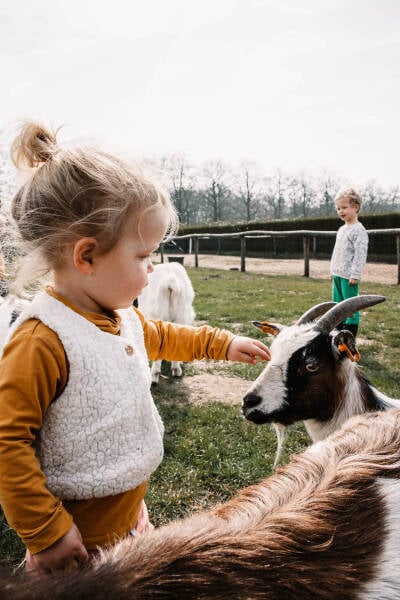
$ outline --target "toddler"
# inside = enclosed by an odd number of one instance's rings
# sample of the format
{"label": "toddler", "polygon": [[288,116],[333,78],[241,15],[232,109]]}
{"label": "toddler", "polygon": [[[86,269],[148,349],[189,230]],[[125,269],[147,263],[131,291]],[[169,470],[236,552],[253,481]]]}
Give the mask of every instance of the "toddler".
{"label": "toddler", "polygon": [[204,326],[196,328],[146,319],[132,304],[146,285],[152,268],[151,255],[167,235],[176,231],[177,217],[167,193],[139,172],[112,156],[94,149],[63,150],[58,145],[55,133],[36,123],[26,123],[12,146],[15,165],[32,167],[32,175],[12,200],[12,215],[21,238],[26,244],[26,257],[17,280],[26,284],[47,274],[52,282],[39,292],[14,324],[0,362],[0,501],[8,521],[26,545],[26,568],[36,574],[80,566],[96,548],[115,543],[121,537],[150,528],[144,498],[149,477],[163,457],[163,425],[150,393],[151,380],[148,359],[189,361],[204,358],[235,360],[252,363],[270,358],[270,352],[261,341],[234,335],[226,331]]}

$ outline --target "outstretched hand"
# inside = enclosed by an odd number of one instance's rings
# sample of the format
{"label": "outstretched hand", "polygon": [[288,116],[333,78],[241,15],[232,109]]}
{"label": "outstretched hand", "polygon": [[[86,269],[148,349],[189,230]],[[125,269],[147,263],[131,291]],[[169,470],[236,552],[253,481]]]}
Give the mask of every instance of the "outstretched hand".
{"label": "outstretched hand", "polygon": [[270,360],[271,356],[270,351],[266,345],[259,340],[241,336],[236,336],[229,345],[227,353],[227,360],[236,361],[253,364],[257,364],[257,357],[263,360]]}

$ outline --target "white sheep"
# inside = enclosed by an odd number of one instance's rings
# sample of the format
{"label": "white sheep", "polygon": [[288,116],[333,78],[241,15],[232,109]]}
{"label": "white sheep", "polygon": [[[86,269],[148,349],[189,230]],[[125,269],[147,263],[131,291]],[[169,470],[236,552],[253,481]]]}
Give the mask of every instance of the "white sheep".
{"label": "white sheep", "polygon": [[[156,264],[154,270],[149,276],[149,282],[138,299],[139,308],[147,319],[168,321],[184,325],[192,325],[195,317],[193,302],[195,293],[188,275],[184,267],[178,262]],[[160,376],[162,361],[158,360],[153,362],[151,369],[152,382],[157,385]],[[181,363],[174,360],[171,364],[171,373],[173,377],[180,377],[182,373]]]}

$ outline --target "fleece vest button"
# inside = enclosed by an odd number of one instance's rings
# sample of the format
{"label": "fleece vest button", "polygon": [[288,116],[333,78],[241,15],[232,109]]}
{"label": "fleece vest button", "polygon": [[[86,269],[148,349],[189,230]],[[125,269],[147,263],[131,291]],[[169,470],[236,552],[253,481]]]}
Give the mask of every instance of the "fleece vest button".
{"label": "fleece vest button", "polygon": [[128,356],[130,356],[134,354],[134,348],[130,345],[126,345],[125,347],[125,351]]}

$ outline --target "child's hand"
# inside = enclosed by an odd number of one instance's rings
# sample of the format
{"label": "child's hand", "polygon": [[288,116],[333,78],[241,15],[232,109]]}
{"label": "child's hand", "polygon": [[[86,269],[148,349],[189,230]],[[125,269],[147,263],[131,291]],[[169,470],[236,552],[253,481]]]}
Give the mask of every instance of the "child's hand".
{"label": "child's hand", "polygon": [[26,551],[26,568],[27,572],[33,575],[41,575],[64,569],[71,570],[78,568],[88,560],[88,553],[82,542],[82,537],[76,525],[72,525],[69,531],[49,548],[35,554],[31,554],[29,550]]}
{"label": "child's hand", "polygon": [[150,523],[149,518],[147,507],[143,499],[141,508],[135,528],[137,532],[139,534],[149,530],[154,529],[154,526]]}
{"label": "child's hand", "polygon": [[262,360],[270,360],[271,355],[269,350],[265,344],[258,340],[242,336],[236,336],[229,345],[227,353],[227,359],[233,361],[238,361],[247,363],[256,364],[258,356]]}
{"label": "child's hand", "polygon": [[358,283],[358,279],[350,278],[349,281],[349,285],[356,285]]}

